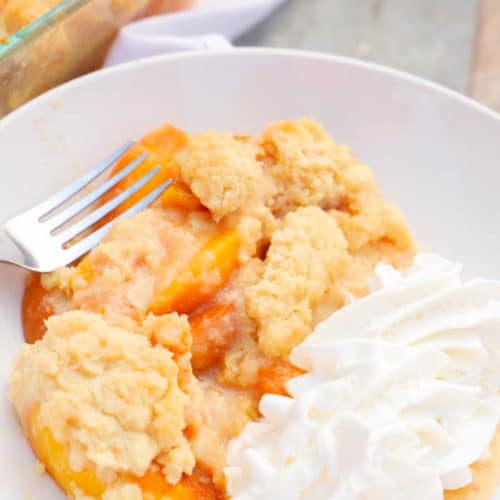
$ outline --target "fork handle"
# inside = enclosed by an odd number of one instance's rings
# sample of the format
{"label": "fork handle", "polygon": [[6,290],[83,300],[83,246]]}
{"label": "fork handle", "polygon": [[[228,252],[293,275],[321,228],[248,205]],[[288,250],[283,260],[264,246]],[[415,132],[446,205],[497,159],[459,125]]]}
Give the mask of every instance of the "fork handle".
{"label": "fork handle", "polygon": [[18,246],[14,242],[10,237],[3,227],[0,227],[0,262],[9,263],[19,265],[23,265],[26,260],[25,256]]}

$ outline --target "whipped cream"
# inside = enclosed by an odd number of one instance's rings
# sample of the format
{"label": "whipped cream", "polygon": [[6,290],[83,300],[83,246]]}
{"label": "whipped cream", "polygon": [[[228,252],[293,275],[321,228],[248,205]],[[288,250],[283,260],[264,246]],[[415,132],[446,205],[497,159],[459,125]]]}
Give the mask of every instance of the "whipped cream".
{"label": "whipped cream", "polygon": [[463,487],[473,480],[469,465],[485,456],[499,421],[500,351],[500,282],[477,279],[461,284],[459,265],[433,255],[422,254],[416,257],[413,268],[403,274],[384,264],[378,266],[370,284],[372,293],[339,310],[318,326],[312,334],[291,353],[291,362],[310,373],[288,381],[287,388],[292,398],[266,394],[259,403],[263,419],[248,425],[239,437],[230,443],[226,470],[229,492],[233,500],[270,499],[403,500],[437,500],[443,498],[443,490]]}

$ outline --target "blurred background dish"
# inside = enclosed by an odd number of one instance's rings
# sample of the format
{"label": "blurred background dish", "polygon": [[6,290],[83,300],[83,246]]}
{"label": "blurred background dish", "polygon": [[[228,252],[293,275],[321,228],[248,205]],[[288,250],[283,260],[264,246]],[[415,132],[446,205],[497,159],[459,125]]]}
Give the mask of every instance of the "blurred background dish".
{"label": "blurred background dish", "polygon": [[100,67],[108,49],[120,27],[133,19],[188,7],[193,4],[192,0],[0,0],[0,118],[37,95],[65,81]]}
{"label": "blurred background dish", "polygon": [[[0,118],[36,95],[66,80],[100,67],[107,53],[106,66],[159,53],[222,47],[209,38],[225,37],[237,45],[283,47],[333,53],[383,64],[424,77],[470,96],[496,110],[500,110],[500,59],[498,48],[500,41],[500,2],[496,0],[423,0],[367,0],[361,3],[345,0],[46,0],[0,0]],[[164,16],[132,23],[115,40],[115,34],[122,25],[141,18],[192,7],[191,12]],[[275,9],[275,13],[256,26]],[[40,15],[57,3],[50,12]]]}
{"label": "blurred background dish", "polygon": [[[457,94],[417,78],[366,63],[332,56],[268,49],[230,49],[222,52],[198,52],[152,58],[100,71],[46,93],[0,121],[0,142],[2,149],[3,175],[0,185],[0,222],[40,200],[99,160],[125,139],[138,137],[167,119],[190,132],[211,128],[253,133],[271,120],[309,116],[321,121],[337,142],[350,144],[354,155],[371,166],[387,199],[401,207],[423,247],[463,262],[467,273],[495,278],[500,276],[498,261],[500,239],[496,226],[500,207],[498,162],[500,123],[498,115]],[[8,401],[4,398],[0,403],[0,477],[3,498],[21,498],[24,493],[36,500],[52,500],[64,497],[48,476],[37,477],[33,467],[33,455],[23,437]],[[3,322],[2,347],[0,351],[0,383],[6,386],[13,358],[22,340],[19,311],[24,275],[16,269],[1,267],[0,273],[0,312]]]}

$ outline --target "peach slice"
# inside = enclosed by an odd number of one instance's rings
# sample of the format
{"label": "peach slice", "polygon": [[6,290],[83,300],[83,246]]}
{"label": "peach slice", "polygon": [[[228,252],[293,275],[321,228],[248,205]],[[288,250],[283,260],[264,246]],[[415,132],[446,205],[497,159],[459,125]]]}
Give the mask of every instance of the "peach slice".
{"label": "peach slice", "polygon": [[[41,282],[41,275],[37,273],[30,273],[27,278],[23,298],[21,310],[24,336],[26,342],[31,344],[42,339],[46,331],[45,320],[56,313],[54,308],[48,300],[50,294],[43,286]],[[94,276],[94,270],[87,256],[84,256],[76,266],[79,275],[87,281],[90,281]]]}
{"label": "peach slice", "polygon": [[149,309],[154,314],[159,315],[172,312],[185,313],[190,313],[213,298],[217,292],[222,289],[238,266],[239,262],[238,256],[240,244],[239,234],[235,228],[224,232],[209,240],[191,259],[187,266],[166,286],[158,286]]}
{"label": "peach slice", "polygon": [[114,175],[144,153],[148,153],[148,157],[134,170],[102,197],[102,204],[113,198],[129,187],[155,167],[159,165],[162,169],[146,184],[106,217],[106,221],[111,220],[118,214],[131,207],[169,178],[174,178],[178,176],[178,169],[174,159],[175,154],[187,144],[188,135],[168,124],[161,127],[149,133],[138,142],[117,162],[110,175]]}
{"label": "peach slice", "polygon": [[[47,471],[54,479],[65,493],[71,496],[75,495],[77,491],[91,498],[101,499],[106,490],[107,486],[93,471],[88,469],[76,472],[70,468],[65,447],[55,439],[50,429],[39,425],[38,414],[38,409],[36,408],[29,413],[26,428],[28,439],[35,453],[44,464]],[[209,476],[196,470],[194,476],[184,476],[178,484],[174,485],[168,484],[159,469],[149,469],[143,477],[127,476],[126,480],[137,483],[140,488],[145,499],[152,500],[216,500],[217,493]]]}

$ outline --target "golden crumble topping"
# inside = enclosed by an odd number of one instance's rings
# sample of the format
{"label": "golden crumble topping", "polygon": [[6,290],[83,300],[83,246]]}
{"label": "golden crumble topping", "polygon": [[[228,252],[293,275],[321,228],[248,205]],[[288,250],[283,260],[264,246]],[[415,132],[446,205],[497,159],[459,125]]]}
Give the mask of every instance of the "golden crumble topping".
{"label": "golden crumble topping", "polygon": [[263,146],[272,157],[274,161],[269,162],[268,170],[276,185],[278,194],[273,208],[281,214],[295,207],[308,206],[332,207],[340,203],[345,195],[345,187],[339,181],[339,173],[348,167],[354,161],[346,152],[344,147],[336,145],[328,136],[322,127],[316,122],[306,119],[293,121],[275,122],[270,124],[263,133],[261,139]]}

